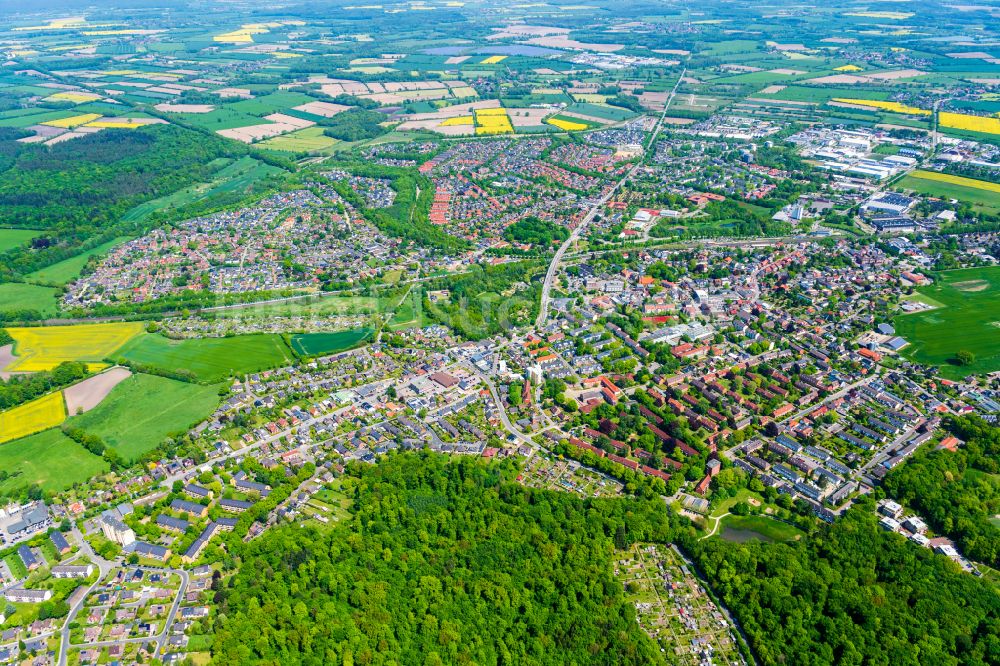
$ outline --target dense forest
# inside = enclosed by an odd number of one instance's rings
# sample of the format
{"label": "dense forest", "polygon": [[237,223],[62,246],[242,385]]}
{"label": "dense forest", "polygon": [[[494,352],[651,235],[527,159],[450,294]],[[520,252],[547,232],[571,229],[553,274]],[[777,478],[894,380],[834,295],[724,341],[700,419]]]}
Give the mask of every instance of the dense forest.
{"label": "dense forest", "polygon": [[946,422],[946,428],[967,443],[956,451],[923,449],[904,465],[893,470],[886,478],[883,486],[887,494],[919,512],[934,531],[952,537],[968,557],[996,568],[1000,565],[1000,529],[990,521],[1000,510],[1000,430],[975,417],[951,418]]}
{"label": "dense forest", "polygon": [[477,459],[411,453],[389,455],[379,466],[351,466],[355,517],[331,529],[284,528],[253,543],[239,571],[218,596],[221,606],[213,652],[217,664],[243,664],[258,661],[287,664],[653,664],[662,663],[662,656],[635,621],[633,606],[625,601],[621,584],[612,578],[612,550],[637,540],[671,540],[683,531],[658,501],[582,500],[566,494],[536,491],[503,482],[514,470],[513,462],[490,466]]}
{"label": "dense forest", "polygon": [[156,125],[132,130],[107,130],[49,147],[32,144],[5,144],[9,158],[2,163],[8,167],[0,173],[0,226],[43,229],[51,232],[34,239],[32,247],[9,251],[0,263],[0,277],[11,272],[26,273],[76,254],[97,236],[106,239],[127,231],[118,221],[124,213],[138,204],[176,191],[195,182],[208,179],[215,168],[210,163],[219,157],[234,157],[247,151],[243,146],[216,136],[207,136],[172,125]]}
{"label": "dense forest", "polygon": [[504,231],[504,238],[512,242],[531,244],[543,248],[551,247],[555,241],[565,241],[569,236],[569,230],[565,227],[555,223],[541,220],[533,216],[529,216],[510,225]]}
{"label": "dense forest", "polygon": [[813,666],[833,664],[894,665],[1000,664],[1000,601],[995,584],[962,572],[948,559],[879,528],[872,501],[864,501],[831,526],[803,541],[785,544],[756,541],[734,543],[716,539],[699,541],[694,557],[716,591],[741,624],[762,664]]}

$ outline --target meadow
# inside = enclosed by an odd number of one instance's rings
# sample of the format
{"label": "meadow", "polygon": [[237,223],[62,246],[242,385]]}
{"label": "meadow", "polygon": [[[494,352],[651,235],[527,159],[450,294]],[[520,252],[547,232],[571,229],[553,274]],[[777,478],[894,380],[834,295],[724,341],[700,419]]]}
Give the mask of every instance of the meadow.
{"label": "meadow", "polygon": [[2,283],[0,287],[0,311],[37,310],[44,316],[54,315],[58,310],[58,303],[57,298],[59,291],[54,288],[22,283]]}
{"label": "meadow", "polygon": [[131,339],[143,331],[142,323],[103,323],[81,325],[21,328],[8,328],[9,333],[15,340],[14,352],[18,358],[6,369],[12,371],[32,372],[51,369],[66,361],[80,361],[99,364]]}
{"label": "meadow", "polygon": [[38,230],[24,229],[0,229],[0,253],[27,243],[32,239],[44,233]]}
{"label": "meadow", "polygon": [[[894,323],[896,333],[911,343],[901,353],[916,362],[940,367],[940,373],[947,378],[958,379],[972,373],[986,373],[1000,370],[1000,297],[1000,267],[986,267],[954,270],[935,274],[935,284],[917,289],[919,294],[944,305],[938,309],[896,316]],[[975,353],[976,361],[970,366],[954,365],[955,353],[961,349]]]}
{"label": "meadow", "polygon": [[804,535],[802,531],[793,526],[766,516],[746,516],[730,515],[723,518],[720,535],[723,540],[737,541],[741,542],[751,539],[755,539],[768,542],[782,542],[795,540]]}
{"label": "meadow", "polygon": [[291,348],[300,356],[309,357],[335,353],[353,348],[371,337],[374,332],[372,328],[361,328],[344,331],[302,334],[293,336],[290,343]]}
{"label": "meadow", "polygon": [[0,443],[11,441],[60,425],[66,419],[66,410],[62,392],[57,391],[0,413]]}
{"label": "meadow", "polygon": [[1000,184],[930,171],[915,170],[898,182],[897,186],[929,196],[954,199],[971,204],[975,209],[995,215],[1000,213]]}
{"label": "meadow", "polygon": [[198,385],[146,374],[136,374],[117,385],[99,405],[87,413],[70,418],[68,425],[98,436],[127,461],[134,461],[157,446],[168,436],[186,431],[210,415],[219,402],[218,389],[213,385]]}
{"label": "meadow", "polygon": [[57,492],[86,481],[96,475],[106,472],[109,468],[108,462],[95,455],[64,435],[61,430],[51,429],[44,432],[0,445],[0,469],[10,472],[11,476],[0,482],[0,495],[37,483],[44,491]]}
{"label": "meadow", "polygon": [[201,382],[218,382],[233,374],[238,375],[255,372],[293,362],[295,357],[280,335],[262,334],[215,338],[172,340],[157,334],[148,334],[136,338],[123,347],[116,355],[125,360],[170,371],[188,370]]}
{"label": "meadow", "polygon": [[128,237],[119,237],[74,256],[26,275],[25,280],[44,285],[61,286],[77,279],[90,257],[100,256],[106,253],[115,246],[126,241]]}

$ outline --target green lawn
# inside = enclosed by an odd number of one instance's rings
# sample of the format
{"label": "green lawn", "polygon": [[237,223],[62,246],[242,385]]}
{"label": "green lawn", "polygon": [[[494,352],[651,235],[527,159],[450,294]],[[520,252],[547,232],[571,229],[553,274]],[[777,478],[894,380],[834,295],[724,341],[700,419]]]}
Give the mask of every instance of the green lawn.
{"label": "green lawn", "polygon": [[0,482],[0,494],[8,493],[22,487],[37,483],[45,490],[55,492],[71,487],[74,483],[83,482],[96,475],[106,472],[109,466],[103,459],[93,454],[66,436],[58,429],[54,429],[0,445],[0,469],[11,472],[12,476]]}
{"label": "green lawn", "polygon": [[57,296],[60,294],[58,289],[30,284],[14,283],[2,283],[0,287],[0,311],[31,310],[38,310],[45,316],[54,315],[58,310]]}
{"label": "green lawn", "polygon": [[349,349],[370,338],[375,331],[370,328],[359,328],[350,330],[325,333],[313,333],[297,335],[291,338],[291,347],[296,353],[306,357],[330,354]]}
{"label": "green lawn", "polygon": [[[912,343],[901,352],[914,361],[940,367],[941,374],[948,378],[957,379],[972,373],[989,373],[1000,369],[1000,267],[985,267],[942,272],[935,275],[935,284],[917,289],[918,293],[945,306],[931,311],[898,315],[894,321],[897,334]],[[975,354],[977,360],[970,366],[954,365],[955,352],[967,349]]]}
{"label": "green lawn", "polygon": [[91,257],[103,255],[113,247],[129,239],[125,237],[119,237],[55,264],[26,275],[25,277],[28,281],[46,285],[61,286],[78,278],[81,271]]}
{"label": "green lawn", "polygon": [[12,575],[17,579],[22,579],[27,577],[28,573],[22,561],[17,553],[13,553],[5,557],[3,561],[7,564]]}
{"label": "green lawn", "polygon": [[723,518],[720,533],[722,539],[737,541],[745,541],[749,539],[757,539],[770,542],[795,540],[804,535],[802,531],[792,525],[764,516],[743,516],[731,515]]}
{"label": "green lawn", "polygon": [[68,425],[99,436],[126,460],[133,461],[158,445],[169,435],[186,431],[211,414],[219,401],[217,386],[192,384],[150,375],[136,374],[117,385],[99,406],[87,413],[70,419]]}
{"label": "green lawn", "polygon": [[22,229],[0,229],[0,253],[25,244],[33,238],[42,234],[43,232],[38,230]]}
{"label": "green lawn", "polygon": [[148,334],[137,337],[120,349],[117,355],[126,360],[170,370],[184,369],[192,372],[202,382],[218,382],[233,374],[246,374],[290,363],[294,360],[294,355],[279,335],[266,334],[180,340],[172,340],[156,334]]}
{"label": "green lawn", "polygon": [[211,313],[212,317],[241,319],[283,316],[300,316],[330,314],[354,315],[359,314],[377,314],[390,304],[391,296],[380,298],[368,296],[318,296],[302,298],[280,302],[255,305],[250,304],[245,307],[226,309]]}

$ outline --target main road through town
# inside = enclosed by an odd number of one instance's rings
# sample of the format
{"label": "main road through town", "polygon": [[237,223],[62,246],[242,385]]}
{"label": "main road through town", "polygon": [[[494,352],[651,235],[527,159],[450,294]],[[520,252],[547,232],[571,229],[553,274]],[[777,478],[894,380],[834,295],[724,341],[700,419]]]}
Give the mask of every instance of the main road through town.
{"label": "main road through town", "polygon": [[[598,199],[593,204],[584,218],[572,231],[570,235],[562,245],[557,250],[548,268],[543,286],[539,311],[536,321],[536,328],[542,328],[546,321],[551,298],[551,291],[563,256],[569,247],[575,242],[601,209],[621,187],[644,163],[640,160],[617,182]],[[679,86],[686,74],[686,67],[676,82],[652,131],[647,144],[647,150],[655,150],[655,141]]]}

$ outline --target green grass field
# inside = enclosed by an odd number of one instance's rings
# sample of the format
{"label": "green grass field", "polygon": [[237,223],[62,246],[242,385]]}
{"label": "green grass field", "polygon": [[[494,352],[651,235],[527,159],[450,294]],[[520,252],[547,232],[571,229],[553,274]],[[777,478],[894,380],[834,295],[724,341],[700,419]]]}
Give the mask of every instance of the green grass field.
{"label": "green grass field", "polygon": [[276,173],[283,172],[280,168],[266,164],[251,157],[245,156],[232,162],[228,161],[216,172],[210,182],[195,184],[166,196],[143,203],[128,211],[123,217],[124,221],[134,222],[143,220],[156,211],[167,211],[189,205],[218,195],[240,190],[246,190],[256,182]]}
{"label": "green grass field", "polygon": [[239,319],[284,316],[296,316],[334,314],[350,315],[367,314],[375,314],[382,311],[387,306],[386,299],[367,296],[336,296],[330,295],[304,298],[237,308],[229,308],[212,313],[213,317]]}
{"label": "green grass field", "polygon": [[220,382],[231,374],[246,374],[292,362],[295,357],[280,335],[263,334],[216,338],[173,340],[154,334],[140,336],[120,349],[116,355],[129,361],[171,370],[184,369],[193,373],[201,382]]}
{"label": "green grass field", "polygon": [[186,431],[211,414],[219,402],[218,389],[213,385],[197,385],[150,375],[136,374],[116,386],[100,405],[83,415],[72,417],[68,422],[69,426],[82,429],[100,437],[127,461],[134,461],[157,446],[169,435]]}
{"label": "green grass field", "polygon": [[743,541],[750,539],[757,539],[772,542],[791,541],[801,537],[804,533],[792,525],[764,516],[746,516],[728,515],[722,521],[721,538],[726,540]]}
{"label": "green grass field", "polygon": [[34,238],[42,234],[42,231],[26,229],[0,229],[0,253],[25,244]]}
{"label": "green grass field", "polygon": [[[996,215],[1000,214],[1000,192],[920,177],[917,171],[906,176],[898,182],[897,186],[930,196],[942,198],[956,199],[962,202],[967,202],[975,209],[989,214]],[[988,186],[992,184],[983,183]]]}
{"label": "green grass field", "polygon": [[[912,344],[902,350],[902,354],[917,362],[940,367],[941,375],[955,380],[971,373],[989,373],[1000,369],[1000,266],[947,271],[935,275],[935,284],[918,289],[918,293],[945,306],[934,310],[900,315],[895,318],[894,323],[897,333]],[[955,353],[960,350],[968,350],[975,354],[976,362],[969,366],[954,365]]]}
{"label": "green grass field", "polygon": [[283,152],[304,153],[323,150],[334,146],[338,141],[323,134],[324,128],[319,126],[314,126],[262,141],[256,145],[261,148]]}
{"label": "green grass field", "polygon": [[57,298],[59,291],[54,288],[22,283],[2,283],[0,287],[0,311],[31,310],[39,310],[44,316],[54,315],[58,310],[58,303]]}
{"label": "green grass field", "polygon": [[86,264],[90,257],[103,255],[115,246],[126,241],[128,237],[119,237],[80,254],[29,274],[24,277],[29,281],[45,285],[61,286],[78,278],[82,269]]}
{"label": "green grass field", "polygon": [[313,333],[296,335],[291,338],[291,346],[294,351],[302,356],[307,357],[330,354],[349,349],[370,338],[375,331],[369,327],[350,330],[326,333]]}
{"label": "green grass field", "polygon": [[0,482],[0,494],[8,493],[37,482],[45,491],[58,492],[107,471],[109,467],[106,461],[90,452],[63,434],[61,430],[54,429],[0,445],[0,469],[11,472],[12,476]]}

